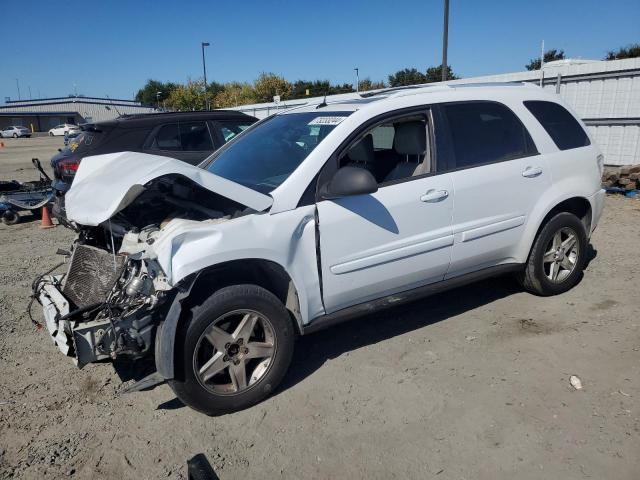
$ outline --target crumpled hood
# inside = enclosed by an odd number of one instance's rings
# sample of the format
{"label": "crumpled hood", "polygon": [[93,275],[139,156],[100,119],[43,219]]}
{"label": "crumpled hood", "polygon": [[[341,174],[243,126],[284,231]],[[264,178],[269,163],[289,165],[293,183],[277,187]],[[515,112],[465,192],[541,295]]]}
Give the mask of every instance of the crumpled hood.
{"label": "crumpled hood", "polygon": [[65,195],[67,218],[82,225],[95,226],[107,220],[127,206],[144,191],[144,185],[159,177],[172,174],[184,176],[204,188],[257,211],[264,211],[272,205],[273,199],[269,196],[265,195],[202,169],[168,157],[132,152],[114,153],[83,158],[70,190]]}

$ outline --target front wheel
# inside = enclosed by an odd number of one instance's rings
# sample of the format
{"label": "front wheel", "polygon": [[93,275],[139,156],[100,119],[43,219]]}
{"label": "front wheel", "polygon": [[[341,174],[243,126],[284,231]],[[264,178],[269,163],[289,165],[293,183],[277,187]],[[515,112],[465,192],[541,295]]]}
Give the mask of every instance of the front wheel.
{"label": "front wheel", "polygon": [[49,132],[49,136],[53,137],[54,135],[54,133],[53,132]]}
{"label": "front wheel", "polygon": [[17,224],[20,220],[20,216],[14,210],[8,209],[3,213],[2,218],[3,222],[7,225],[13,225]]}
{"label": "front wheel", "polygon": [[286,308],[272,293],[255,285],[237,285],[220,289],[200,305],[193,308],[176,341],[177,347],[175,379],[168,382],[179,399],[192,408],[209,415],[225,414],[252,406],[268,396],[280,382],[288,369],[293,354],[294,336],[293,326]]}
{"label": "front wheel", "polygon": [[587,237],[584,225],[580,219],[571,213],[561,212],[556,215],[547,222],[537,236],[529,256],[526,266],[519,279],[524,288],[533,293],[544,296],[556,295],[565,292],[575,286],[580,280],[586,262],[587,244]]}

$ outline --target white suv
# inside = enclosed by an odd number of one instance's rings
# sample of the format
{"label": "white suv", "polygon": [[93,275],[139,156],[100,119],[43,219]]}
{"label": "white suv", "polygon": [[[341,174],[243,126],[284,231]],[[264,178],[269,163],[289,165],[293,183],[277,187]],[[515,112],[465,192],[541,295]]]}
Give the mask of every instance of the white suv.
{"label": "white suv", "polygon": [[228,412],[254,405],[278,386],[289,366],[296,337],[370,312],[494,275],[513,272],[526,290],[538,295],[560,294],[579,283],[587,256],[587,246],[603,207],[604,193],[600,186],[603,157],[578,120],[556,96],[526,85],[460,85],[392,89],[349,101],[308,105],[274,115],[248,128],[197,167],[168,158],[128,152],[85,158],[67,195],[67,213],[79,231],[65,275],[47,275],[37,282],[35,294],[43,305],[47,327],[57,346],[81,365],[107,358],[138,357],[154,353],[157,371],[133,387],[138,390],[167,380],[181,401],[208,415]]}

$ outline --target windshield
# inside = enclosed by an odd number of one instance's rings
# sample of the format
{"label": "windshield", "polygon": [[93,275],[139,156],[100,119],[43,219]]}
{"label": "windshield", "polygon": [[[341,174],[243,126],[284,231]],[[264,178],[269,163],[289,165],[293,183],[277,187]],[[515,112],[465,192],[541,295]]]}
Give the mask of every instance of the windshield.
{"label": "windshield", "polygon": [[277,115],[249,129],[214,155],[211,162],[205,168],[215,174],[265,194],[269,193],[286,180],[289,176],[333,129],[352,112],[305,112]]}

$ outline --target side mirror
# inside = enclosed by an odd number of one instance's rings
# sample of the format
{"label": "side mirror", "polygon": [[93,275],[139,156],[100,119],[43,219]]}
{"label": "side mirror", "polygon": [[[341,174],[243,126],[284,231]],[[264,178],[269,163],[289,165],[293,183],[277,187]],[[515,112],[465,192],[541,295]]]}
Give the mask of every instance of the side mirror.
{"label": "side mirror", "polygon": [[326,199],[335,199],[349,196],[375,193],[378,188],[377,182],[373,175],[366,169],[356,167],[346,166],[339,169],[328,183],[323,186],[321,192],[321,198]]}

